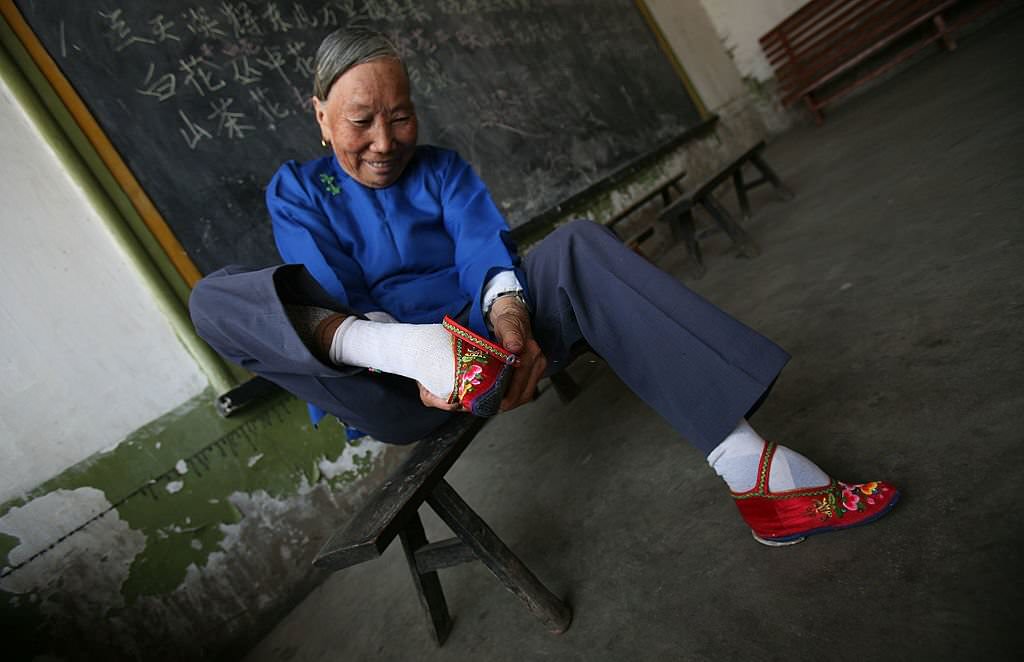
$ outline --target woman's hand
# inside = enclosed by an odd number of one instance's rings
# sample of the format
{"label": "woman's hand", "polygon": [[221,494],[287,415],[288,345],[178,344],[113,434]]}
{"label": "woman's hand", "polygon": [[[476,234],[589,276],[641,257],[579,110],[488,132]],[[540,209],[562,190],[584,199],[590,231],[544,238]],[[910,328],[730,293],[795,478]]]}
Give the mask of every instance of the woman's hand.
{"label": "woman's hand", "polygon": [[447,397],[442,397],[435,394],[430,391],[422,384],[417,382],[421,402],[426,406],[436,408],[447,411],[463,411],[462,407],[457,403],[449,403]]}
{"label": "woman's hand", "polygon": [[512,378],[501,404],[501,410],[506,412],[532,400],[535,394],[537,385],[547,366],[546,358],[532,335],[532,328],[529,313],[524,304],[517,297],[507,296],[495,300],[489,312],[489,320],[499,344],[509,351],[518,354],[520,358],[520,364],[512,373]]}

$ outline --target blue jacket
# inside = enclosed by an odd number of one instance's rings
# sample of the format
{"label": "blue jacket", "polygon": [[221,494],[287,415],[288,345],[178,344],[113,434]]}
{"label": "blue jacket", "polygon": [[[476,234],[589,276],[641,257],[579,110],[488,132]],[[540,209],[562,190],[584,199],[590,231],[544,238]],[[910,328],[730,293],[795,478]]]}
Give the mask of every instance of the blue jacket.
{"label": "blue jacket", "polygon": [[518,259],[505,220],[493,202],[486,187],[469,165],[453,151],[431,146],[420,146],[398,182],[381,190],[365,187],[344,172],[333,155],[301,164],[291,161],[283,165],[271,180],[266,197],[278,249],[285,263],[303,263],[323,288],[345,306],[359,313],[383,310],[404,323],[439,323],[445,314],[454,316],[471,304],[468,326],[479,333],[487,334],[481,308],[482,288],[495,273],[518,267]]}

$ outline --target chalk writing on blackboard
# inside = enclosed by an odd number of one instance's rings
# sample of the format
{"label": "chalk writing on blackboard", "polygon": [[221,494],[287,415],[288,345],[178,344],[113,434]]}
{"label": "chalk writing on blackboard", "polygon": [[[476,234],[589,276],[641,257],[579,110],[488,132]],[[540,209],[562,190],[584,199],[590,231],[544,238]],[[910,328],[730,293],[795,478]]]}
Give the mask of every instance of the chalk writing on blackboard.
{"label": "chalk writing on blackboard", "polygon": [[68,78],[201,273],[232,263],[263,265],[278,261],[263,201],[263,189],[278,166],[287,159],[307,160],[324,154],[310,107],[315,50],[325,34],[341,26],[360,25],[385,31],[407,63],[420,122],[420,141],[457,149],[479,171],[511,225],[519,225],[700,122],[699,115],[631,0],[140,0],[14,0],[21,13]]}

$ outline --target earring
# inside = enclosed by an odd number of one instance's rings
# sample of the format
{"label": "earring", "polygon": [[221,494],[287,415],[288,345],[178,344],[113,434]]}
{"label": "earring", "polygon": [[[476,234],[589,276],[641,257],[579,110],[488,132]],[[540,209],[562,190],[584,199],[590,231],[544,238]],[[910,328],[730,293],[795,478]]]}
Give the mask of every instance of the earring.
{"label": "earring", "polygon": [[327,148],[331,145],[330,144],[326,139],[322,138],[321,141],[321,145],[323,148]]}

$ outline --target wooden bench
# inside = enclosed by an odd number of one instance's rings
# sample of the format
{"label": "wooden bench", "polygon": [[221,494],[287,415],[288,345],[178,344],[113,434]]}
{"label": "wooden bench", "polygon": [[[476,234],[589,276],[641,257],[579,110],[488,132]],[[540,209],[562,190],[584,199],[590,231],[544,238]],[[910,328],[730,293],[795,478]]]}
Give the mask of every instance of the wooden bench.
{"label": "wooden bench", "polygon": [[[659,215],[659,220],[670,225],[674,240],[684,242],[693,261],[692,276],[701,278],[706,272],[697,238],[693,211],[695,207],[703,208],[720,228],[729,236],[742,257],[756,257],[760,252],[759,247],[730,213],[714,196],[715,189],[728,180],[732,180],[740,208],[745,219],[749,219],[752,214],[747,191],[767,183],[771,183],[779,197],[784,200],[790,200],[794,195],[781,181],[765,160],[762,154],[765,144],[763,140],[728,163],[696,188],[692,194],[684,195],[663,209]],[[749,163],[761,173],[758,179],[749,180],[744,177],[743,170]]]}
{"label": "wooden bench", "polygon": [[[951,31],[996,4],[997,0],[976,4],[980,7],[960,15],[952,23],[946,20],[952,10],[970,4],[964,0],[812,0],[759,39],[761,47],[775,70],[782,104],[787,107],[802,101],[819,125],[825,120],[821,108],[849,93],[859,86],[881,75],[925,47],[937,41],[950,51],[957,47]],[[876,66],[857,67],[874,56],[895,46],[900,48],[890,57],[886,57]]]}
{"label": "wooden bench", "polygon": [[[469,561],[480,561],[553,633],[562,633],[570,626],[572,610],[547,589],[461,498],[443,477],[488,420],[459,413],[430,437],[419,441],[408,458],[371,496],[354,517],[330,538],[317,555],[313,565],[335,571],[380,557],[395,538],[399,538],[433,639],[439,645],[443,644],[451,629],[451,620],[437,571]],[[454,538],[433,542],[427,540],[418,509],[425,502],[455,534]]]}

